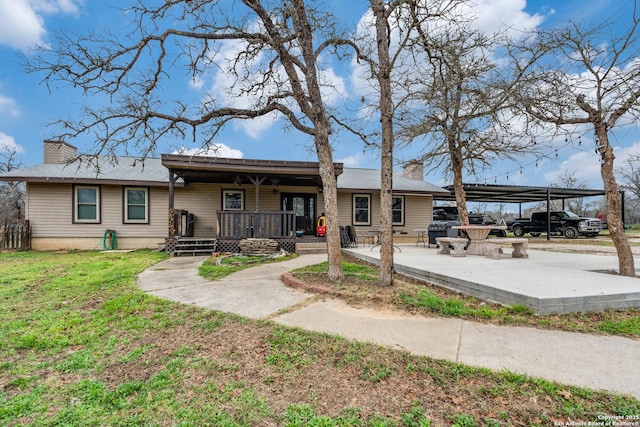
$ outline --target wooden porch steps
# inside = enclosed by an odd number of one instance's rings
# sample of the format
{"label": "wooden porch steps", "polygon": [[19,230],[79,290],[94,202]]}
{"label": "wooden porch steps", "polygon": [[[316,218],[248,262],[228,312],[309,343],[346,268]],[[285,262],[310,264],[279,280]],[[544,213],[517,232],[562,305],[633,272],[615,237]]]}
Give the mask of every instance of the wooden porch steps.
{"label": "wooden porch steps", "polygon": [[306,254],[327,254],[327,242],[296,242],[296,252],[301,255]]}
{"label": "wooden porch steps", "polygon": [[175,246],[170,253],[177,256],[182,255],[211,255],[216,249],[216,245],[217,239],[213,238],[185,238],[184,237],[176,239]]}

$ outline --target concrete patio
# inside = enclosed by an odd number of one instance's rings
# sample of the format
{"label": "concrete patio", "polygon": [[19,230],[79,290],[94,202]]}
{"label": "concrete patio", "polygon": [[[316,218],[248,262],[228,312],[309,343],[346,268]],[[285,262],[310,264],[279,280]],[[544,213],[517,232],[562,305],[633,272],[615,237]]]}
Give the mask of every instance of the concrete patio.
{"label": "concrete patio", "polygon": [[[525,259],[511,258],[511,248],[505,247],[503,256],[499,259],[491,259],[481,256],[454,257],[438,254],[435,246],[427,247],[420,245],[403,244],[398,246],[394,254],[394,262],[397,273],[427,281],[486,300],[511,305],[520,304],[542,314],[594,311],[610,308],[615,309],[640,307],[640,278],[622,277],[614,274],[618,268],[618,260],[614,254],[602,253],[577,253],[557,252],[528,248],[529,257]],[[362,247],[345,249],[345,251],[361,259],[375,263],[379,262],[379,248]],[[637,266],[640,258],[636,258]]]}

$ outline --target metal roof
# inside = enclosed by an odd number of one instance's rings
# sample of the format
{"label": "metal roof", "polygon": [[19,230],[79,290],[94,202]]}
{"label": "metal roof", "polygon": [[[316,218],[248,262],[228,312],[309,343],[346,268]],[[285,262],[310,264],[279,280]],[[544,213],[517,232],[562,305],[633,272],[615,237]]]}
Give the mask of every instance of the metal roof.
{"label": "metal roof", "polygon": [[[381,184],[381,177],[380,170],[374,169],[344,168],[343,173],[338,178],[337,186],[339,190],[360,190],[365,191],[376,190],[380,190]],[[414,193],[425,193],[437,195],[449,195],[450,191],[420,179],[412,179],[403,175],[402,172],[397,171],[393,173],[393,190],[397,192]]]}
{"label": "metal roof", "polygon": [[[473,184],[462,184],[466,194],[466,200],[474,202],[493,202],[520,203],[546,201],[548,196],[552,200],[557,200],[597,196],[602,196],[606,194],[604,190],[590,189],[579,189],[509,185]],[[455,200],[454,188],[452,184],[445,187],[451,195],[442,197],[438,196],[434,198],[441,200]]]}
{"label": "metal roof", "polygon": [[[304,185],[321,186],[322,184],[319,173],[319,162],[244,159],[240,158],[229,158],[167,154],[162,154],[162,165],[172,171],[186,182],[233,183],[245,176],[259,176],[265,178],[267,183],[273,181],[281,185]],[[335,174],[339,175],[343,169],[342,163],[334,163]]]}
{"label": "metal roof", "polygon": [[[75,161],[68,164],[46,163],[11,171],[0,175],[0,181],[16,181],[62,183],[169,186],[169,170],[173,171],[180,180],[175,184],[181,186],[189,182],[209,182],[232,183],[239,177],[246,183],[245,176],[258,176],[265,177],[265,184],[277,179],[278,185],[311,186],[321,186],[318,162],[258,160],[196,156],[167,154],[159,158],[147,158],[143,160],[133,157],[101,157],[85,162]],[[343,168],[343,163],[334,163],[339,190],[365,191],[380,191],[380,169]],[[429,194],[444,197],[450,195],[449,190],[432,184],[421,179],[410,179],[397,170],[393,175],[393,190],[400,193]]]}
{"label": "metal roof", "polygon": [[139,185],[168,186],[168,170],[161,165],[160,159],[152,158],[141,159],[132,157],[99,157],[95,159],[82,161],[78,160],[70,163],[45,163],[11,171],[0,175],[0,180],[9,181],[43,182],[60,183],[97,183],[125,185]]}

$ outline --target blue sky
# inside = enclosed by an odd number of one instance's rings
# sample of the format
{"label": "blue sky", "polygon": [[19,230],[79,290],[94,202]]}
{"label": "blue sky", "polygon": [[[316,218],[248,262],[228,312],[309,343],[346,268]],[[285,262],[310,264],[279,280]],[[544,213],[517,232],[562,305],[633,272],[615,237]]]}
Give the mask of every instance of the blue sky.
{"label": "blue sky", "polygon": [[[52,129],[46,125],[56,120],[65,118],[77,112],[81,102],[92,102],[77,91],[66,87],[52,88],[51,93],[42,82],[43,75],[25,74],[20,62],[20,54],[29,55],[29,48],[34,43],[47,44],[52,34],[60,30],[69,30],[81,34],[92,28],[108,27],[115,32],[125,31],[129,22],[127,16],[119,10],[135,2],[130,0],[0,0],[0,145],[17,147],[22,166],[42,163],[42,140],[52,137]],[[568,19],[594,23],[622,7],[631,7],[625,0],[474,0],[482,26],[489,28],[506,23],[517,25],[532,24],[549,26]],[[504,162],[485,172],[480,180],[473,178],[465,180],[472,182],[485,180],[502,184],[514,184],[543,185],[552,184],[560,172],[568,171],[592,188],[601,188],[598,159],[588,143],[579,147],[569,146],[550,153],[550,158],[542,160],[523,159],[524,168],[514,163]],[[294,131],[284,133],[279,123],[264,122],[231,126],[219,136],[218,143],[225,148],[224,154],[235,157],[290,160],[316,160],[308,138]],[[362,142],[346,135],[336,142],[334,159],[352,167],[379,168],[378,152],[363,149]],[[640,137],[636,128],[625,128],[615,133],[611,141],[618,150],[618,165],[627,154],[640,152]],[[324,3],[329,5],[354,27],[361,19],[368,2],[361,0],[328,0]],[[172,89],[183,93],[198,100],[210,86],[193,84],[186,75],[171,79],[177,85]],[[347,70],[336,70],[336,78],[340,80],[346,96],[359,97]],[[80,152],[89,152],[93,141],[84,136],[68,142],[78,147]],[[191,141],[177,141],[160,148],[159,152],[171,152],[180,146],[193,147]],[[447,184],[438,176],[427,176],[428,181],[438,184]],[[397,159],[412,157],[409,149],[395,154]]]}

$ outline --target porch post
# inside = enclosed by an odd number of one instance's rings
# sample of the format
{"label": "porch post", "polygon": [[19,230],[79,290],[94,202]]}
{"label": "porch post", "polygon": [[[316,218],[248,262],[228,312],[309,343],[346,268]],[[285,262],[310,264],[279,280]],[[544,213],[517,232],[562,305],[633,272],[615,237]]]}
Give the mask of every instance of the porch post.
{"label": "porch post", "polygon": [[169,183],[168,218],[168,233],[169,237],[175,237],[177,233],[176,226],[175,214],[174,205],[174,192],[175,174],[173,170],[169,169]]}
{"label": "porch post", "polygon": [[169,209],[172,210],[174,209],[174,189],[175,177],[175,173],[170,168],[169,173]]}
{"label": "porch post", "polygon": [[259,176],[254,177],[248,176],[249,180],[255,185],[256,205],[255,210],[257,213],[259,210],[259,186],[265,181],[266,177],[257,177]]}

